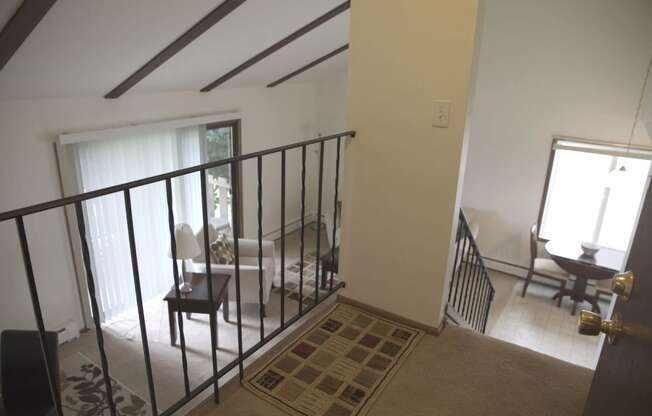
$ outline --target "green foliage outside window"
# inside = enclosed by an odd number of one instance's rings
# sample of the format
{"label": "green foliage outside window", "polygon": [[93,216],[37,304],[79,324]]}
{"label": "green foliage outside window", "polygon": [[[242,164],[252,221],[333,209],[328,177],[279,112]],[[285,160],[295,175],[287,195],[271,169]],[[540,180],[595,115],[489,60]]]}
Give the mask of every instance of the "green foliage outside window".
{"label": "green foliage outside window", "polygon": [[[207,129],[206,133],[207,153],[209,162],[226,159],[232,156],[232,127],[217,127],[219,128]],[[217,213],[217,208],[219,205],[219,191],[217,186],[219,177],[226,178],[228,183],[230,183],[230,165],[225,165],[208,170],[209,179],[213,192],[214,205]]]}

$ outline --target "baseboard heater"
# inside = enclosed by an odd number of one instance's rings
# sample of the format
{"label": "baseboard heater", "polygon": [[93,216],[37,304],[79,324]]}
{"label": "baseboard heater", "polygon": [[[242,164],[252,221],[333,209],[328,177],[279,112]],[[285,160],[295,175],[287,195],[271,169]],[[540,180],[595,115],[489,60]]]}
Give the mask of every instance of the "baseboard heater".
{"label": "baseboard heater", "polygon": [[63,343],[72,341],[78,339],[80,336],[80,330],[79,325],[75,322],[71,320],[65,323],[63,327],[56,330],[58,337],[58,341],[59,345],[63,344]]}

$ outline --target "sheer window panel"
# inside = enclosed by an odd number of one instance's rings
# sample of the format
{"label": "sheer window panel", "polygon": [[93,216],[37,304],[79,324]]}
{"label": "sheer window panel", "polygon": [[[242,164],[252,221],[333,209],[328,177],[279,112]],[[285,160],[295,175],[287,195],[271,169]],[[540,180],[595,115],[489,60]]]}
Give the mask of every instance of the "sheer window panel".
{"label": "sheer window panel", "polygon": [[627,172],[623,174],[616,174],[616,179],[609,181],[610,188],[603,221],[597,242],[599,245],[623,251],[627,249],[631,235],[633,231],[641,199],[643,195],[651,161],[647,160],[628,158],[619,158],[615,166],[624,166]]}
{"label": "sheer window panel", "polygon": [[541,227],[540,237],[548,240],[557,239],[580,241],[589,241],[593,239],[602,201],[604,197],[605,183],[612,164],[612,156],[567,150],[556,150],[548,188],[548,192]]}

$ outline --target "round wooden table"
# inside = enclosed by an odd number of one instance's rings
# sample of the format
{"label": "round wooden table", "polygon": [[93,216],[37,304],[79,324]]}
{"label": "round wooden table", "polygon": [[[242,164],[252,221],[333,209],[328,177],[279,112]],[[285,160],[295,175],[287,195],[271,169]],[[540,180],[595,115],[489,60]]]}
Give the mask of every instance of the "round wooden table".
{"label": "round wooden table", "polygon": [[625,259],[625,252],[602,247],[593,257],[584,255],[579,242],[572,243],[568,242],[551,240],[546,243],[545,249],[556,264],[576,278],[575,283],[572,288],[564,288],[559,291],[558,296],[570,296],[574,303],[571,315],[575,314],[578,302],[587,301],[592,305],[593,312],[601,312],[598,303],[598,293],[591,295],[585,292],[589,279],[598,280],[612,279],[614,274],[620,271]]}

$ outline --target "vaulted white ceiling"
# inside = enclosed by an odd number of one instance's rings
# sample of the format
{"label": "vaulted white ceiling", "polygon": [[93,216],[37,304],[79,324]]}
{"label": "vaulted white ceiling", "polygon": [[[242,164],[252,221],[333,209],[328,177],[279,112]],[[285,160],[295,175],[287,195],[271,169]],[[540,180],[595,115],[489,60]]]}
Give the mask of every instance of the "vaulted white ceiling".
{"label": "vaulted white ceiling", "polygon": [[[58,0],[0,73],[0,99],[17,98],[88,96],[103,96],[217,6],[223,0]],[[274,43],[340,4],[344,0],[248,0],[139,83],[125,94],[146,93],[179,90],[198,90]],[[223,87],[265,85],[347,43],[349,36],[349,12],[345,12],[288,45],[225,83]],[[346,69],[346,52],[296,77],[295,82],[316,79]],[[21,0],[0,0],[0,26],[4,26],[20,4]]]}

